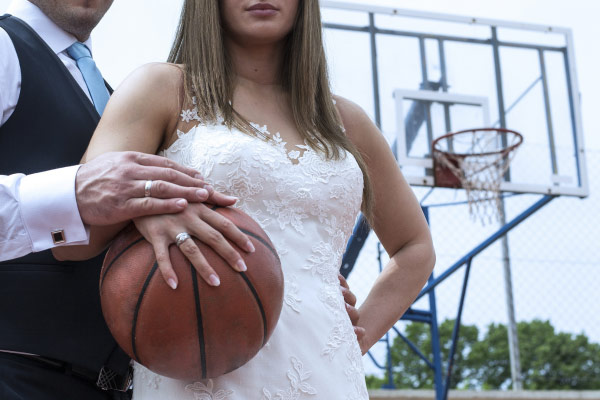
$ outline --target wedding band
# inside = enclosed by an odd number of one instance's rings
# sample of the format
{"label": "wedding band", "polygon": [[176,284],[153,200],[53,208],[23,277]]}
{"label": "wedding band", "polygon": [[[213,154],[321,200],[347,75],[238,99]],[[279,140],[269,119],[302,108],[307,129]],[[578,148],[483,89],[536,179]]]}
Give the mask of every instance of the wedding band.
{"label": "wedding band", "polygon": [[151,180],[147,180],[145,184],[144,192],[144,196],[147,197],[151,197],[151,192],[153,181]]}
{"label": "wedding band", "polygon": [[179,247],[187,240],[191,238],[191,236],[186,232],[182,232],[178,234],[175,239],[176,241],[176,245]]}

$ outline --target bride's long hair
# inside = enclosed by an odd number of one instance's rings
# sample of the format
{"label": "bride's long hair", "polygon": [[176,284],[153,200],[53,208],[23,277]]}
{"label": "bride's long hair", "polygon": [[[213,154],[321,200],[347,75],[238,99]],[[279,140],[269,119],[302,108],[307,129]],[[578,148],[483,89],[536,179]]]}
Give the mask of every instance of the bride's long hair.
{"label": "bride's long hair", "polygon": [[[283,66],[280,72],[280,83],[289,94],[295,123],[300,134],[313,150],[324,152],[328,159],[339,159],[342,155],[340,149],[345,149],[355,157],[362,171],[364,180],[362,210],[369,220],[372,215],[373,195],[366,165],[360,153],[344,133],[331,93],[323,44],[320,9],[318,0],[299,0],[298,10],[293,28],[287,38]],[[234,70],[224,42],[219,0],[185,0],[176,36],[168,61],[184,65],[184,84],[186,101],[191,104],[193,96],[198,109],[198,115],[203,121],[216,122],[218,115],[222,116],[226,125],[254,135],[260,134],[238,113],[234,110],[229,100],[233,98],[234,84]]]}

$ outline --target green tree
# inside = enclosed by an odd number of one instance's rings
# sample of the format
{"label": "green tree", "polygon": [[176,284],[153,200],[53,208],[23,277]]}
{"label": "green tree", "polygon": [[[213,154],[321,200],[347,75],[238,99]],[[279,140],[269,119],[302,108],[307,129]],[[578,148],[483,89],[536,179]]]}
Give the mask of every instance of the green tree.
{"label": "green tree", "polygon": [[368,388],[373,389],[378,389],[382,387],[387,381],[386,379],[377,377],[378,376],[371,375],[367,375],[366,378],[366,384]]}
{"label": "green tree", "polygon": [[[572,389],[581,390],[600,389],[600,344],[590,342],[584,334],[575,335],[556,331],[549,321],[534,320],[530,322],[521,322],[517,324],[517,331],[521,360],[523,388],[533,390]],[[479,383],[482,388],[505,388],[511,385],[511,378],[506,326],[499,324],[491,324],[481,341],[474,345],[467,361],[467,368],[471,370],[471,378]]]}
{"label": "green tree", "polygon": [[469,379],[477,387],[485,389],[494,389],[507,388],[510,384],[511,375],[507,335],[507,329],[505,325],[492,323],[488,327],[483,339],[474,344],[471,350],[469,357],[465,362],[470,370]]}
{"label": "green tree", "polygon": [[[433,388],[434,379],[433,372],[409,347],[400,337],[396,337],[391,348],[392,364],[394,368],[394,383],[397,388],[418,389]],[[478,337],[478,330],[476,326],[470,325],[462,325],[460,331],[452,377],[451,387],[456,388],[468,372],[464,368],[464,359],[468,356],[472,344],[476,342]],[[426,356],[431,360],[433,359],[431,348],[431,335],[429,325],[421,323],[408,323],[403,334]],[[454,325],[454,320],[446,320],[439,326],[440,340],[444,362],[447,360],[450,349],[452,332]],[[378,379],[368,376],[367,383],[369,388],[380,388],[382,382],[387,382],[387,372],[384,379]]]}
{"label": "green tree", "polygon": [[[538,390],[566,389],[585,390],[600,389],[600,344],[590,342],[584,334],[575,335],[556,331],[549,321],[534,320],[530,322],[519,322],[517,328],[521,360],[523,385],[525,389]],[[512,385],[506,325],[501,324],[490,324],[480,340],[478,329],[470,324],[461,326],[451,383],[451,388],[504,389]],[[433,372],[408,346],[401,338],[397,337],[392,345],[392,363],[394,367],[394,383],[399,388],[408,388],[412,389],[433,387]],[[431,359],[431,337],[429,325],[418,323],[411,323],[406,326],[404,334],[420,351]],[[451,335],[454,324],[454,320],[445,320],[440,326],[440,342],[442,350],[442,360],[446,366],[451,343]],[[370,388],[381,387],[382,382],[387,382],[387,376],[383,379],[370,376],[367,381]]]}

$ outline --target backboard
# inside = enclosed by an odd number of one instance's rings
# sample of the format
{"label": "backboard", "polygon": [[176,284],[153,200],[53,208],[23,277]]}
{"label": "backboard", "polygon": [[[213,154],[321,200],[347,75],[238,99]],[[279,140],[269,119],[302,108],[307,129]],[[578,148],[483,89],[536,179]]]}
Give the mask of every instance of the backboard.
{"label": "backboard", "polygon": [[570,29],[425,12],[337,1],[321,1],[327,53],[334,92],[358,103],[373,117],[392,146],[405,176],[412,185],[433,186],[431,144],[434,139],[447,133],[471,128],[494,127],[507,128],[520,132],[524,138],[501,185],[501,191],[579,196],[588,196],[588,186],[572,34]]}

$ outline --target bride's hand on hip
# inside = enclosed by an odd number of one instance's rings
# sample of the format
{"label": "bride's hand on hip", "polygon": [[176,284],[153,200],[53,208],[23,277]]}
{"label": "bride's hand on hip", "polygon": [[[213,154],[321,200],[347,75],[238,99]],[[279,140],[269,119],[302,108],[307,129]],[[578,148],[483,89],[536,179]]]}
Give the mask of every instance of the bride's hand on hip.
{"label": "bride's hand on hip", "polygon": [[[210,205],[203,203],[192,203],[182,213],[153,216],[147,216],[133,219],[138,230],[153,246],[159,268],[164,279],[171,288],[175,289],[178,283],[178,279],[172,266],[169,254],[169,246],[176,243],[176,237],[181,233],[187,233],[210,247],[225,260],[235,270],[239,272],[245,271],[246,267],[241,256],[226,239],[228,239],[246,252],[254,252],[254,248],[248,237],[243,233],[228,219],[211,209]],[[190,238],[180,243],[179,248],[196,269],[203,279],[212,286],[218,286],[220,282],[218,275],[209,264],[196,244]],[[213,192],[208,201],[218,202],[220,194]]]}
{"label": "bride's hand on hip", "polygon": [[345,303],[347,313],[352,323],[359,344],[364,337],[365,333],[365,329],[357,325],[359,318],[359,310],[355,307],[357,299],[353,292],[350,289],[348,284],[346,280],[342,274],[338,273],[338,278],[340,282],[340,286],[343,296]]}

